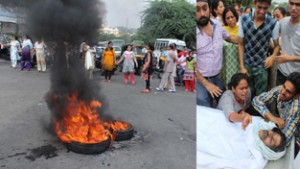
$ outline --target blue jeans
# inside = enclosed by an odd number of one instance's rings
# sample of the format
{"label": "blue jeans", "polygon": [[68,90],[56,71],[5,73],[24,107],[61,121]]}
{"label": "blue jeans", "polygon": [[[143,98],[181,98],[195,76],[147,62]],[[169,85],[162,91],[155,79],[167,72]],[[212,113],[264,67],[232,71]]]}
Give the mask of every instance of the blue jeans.
{"label": "blue jeans", "polygon": [[183,80],[184,69],[182,68],[177,68],[177,74],[180,85],[183,86],[184,85]]}
{"label": "blue jeans", "polygon": [[[210,94],[206,89],[200,82],[196,81],[197,100],[197,105],[209,107],[212,107],[213,99]],[[222,90],[225,91],[225,87],[219,74],[215,77],[211,78],[205,78],[211,83],[212,83],[217,86]],[[218,100],[220,97],[217,98],[217,99]]]}

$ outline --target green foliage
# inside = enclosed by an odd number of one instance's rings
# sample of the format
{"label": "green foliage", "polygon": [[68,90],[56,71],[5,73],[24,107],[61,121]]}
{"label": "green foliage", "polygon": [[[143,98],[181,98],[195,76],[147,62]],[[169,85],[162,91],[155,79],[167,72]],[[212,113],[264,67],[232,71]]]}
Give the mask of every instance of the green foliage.
{"label": "green foliage", "polygon": [[272,13],[274,9],[274,8],[279,7],[279,6],[284,8],[288,11],[289,11],[288,4],[288,2],[281,3],[277,3],[275,2],[273,3],[272,3],[269,11]]}
{"label": "green foliage", "polygon": [[99,35],[98,40],[99,41],[106,41],[111,39],[115,39],[117,37],[113,34],[105,34],[103,33]]}
{"label": "green foliage", "polygon": [[121,39],[125,41],[125,43],[128,43],[132,41],[132,39],[130,35],[126,33],[122,34],[119,38],[118,36],[118,39]]}
{"label": "green foliage", "polygon": [[[225,6],[231,6],[232,4],[237,3],[244,7],[247,6],[252,6],[254,1],[255,0],[223,0]],[[211,2],[214,0],[209,0],[210,5],[211,3]]]}
{"label": "green foliage", "polygon": [[143,11],[142,20],[142,25],[138,32],[138,36],[142,36],[139,40],[143,40],[146,43],[150,42],[154,42],[158,38],[174,38],[184,40],[187,44],[188,47],[195,47],[196,40],[195,37],[195,29],[196,25],[195,20],[195,5],[191,4],[184,0],[155,0],[151,1],[149,7]]}

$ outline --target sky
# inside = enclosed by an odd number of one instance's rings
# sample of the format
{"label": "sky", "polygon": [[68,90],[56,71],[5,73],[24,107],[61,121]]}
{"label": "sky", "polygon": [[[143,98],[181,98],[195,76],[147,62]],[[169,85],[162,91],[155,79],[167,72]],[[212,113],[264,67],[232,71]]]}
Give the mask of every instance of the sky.
{"label": "sky", "polygon": [[[110,27],[123,26],[129,28],[139,28],[141,25],[141,19],[142,11],[146,9],[149,4],[148,4],[147,0],[100,0],[105,3],[106,9],[106,15],[103,21],[105,25]],[[187,0],[190,2],[196,2],[196,0]]]}

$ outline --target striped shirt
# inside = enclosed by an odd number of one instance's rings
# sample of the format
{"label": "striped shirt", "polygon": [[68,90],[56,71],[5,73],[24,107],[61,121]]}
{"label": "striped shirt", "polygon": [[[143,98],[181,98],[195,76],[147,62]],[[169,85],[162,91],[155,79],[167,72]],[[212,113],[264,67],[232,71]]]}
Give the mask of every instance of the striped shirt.
{"label": "striped shirt", "polygon": [[217,20],[211,19],[210,22],[212,24],[213,28],[213,32],[212,36],[209,36],[203,32],[197,27],[197,54],[196,58],[197,62],[197,68],[200,73],[205,77],[210,77],[219,74],[222,67],[223,49],[223,41],[224,39],[228,39],[230,35],[229,34],[222,26]]}
{"label": "striped shirt", "polygon": [[280,118],[282,118],[285,122],[285,128],[281,131],[286,135],[287,139],[287,144],[288,146],[296,130],[296,125],[300,118],[300,96],[296,98],[293,98],[288,101],[280,101],[279,96],[282,86],[283,85],[275,87],[268,92],[263,93],[260,95],[255,97],[252,102],[253,107],[263,116],[268,112],[270,112],[266,105],[272,102],[276,101],[277,103],[277,107],[279,114]]}

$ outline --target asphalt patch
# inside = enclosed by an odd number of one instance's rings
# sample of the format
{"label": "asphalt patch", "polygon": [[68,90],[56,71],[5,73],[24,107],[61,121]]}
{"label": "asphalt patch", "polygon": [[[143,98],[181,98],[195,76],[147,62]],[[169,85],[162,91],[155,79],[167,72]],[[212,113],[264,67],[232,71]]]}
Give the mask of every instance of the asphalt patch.
{"label": "asphalt patch", "polygon": [[44,157],[46,159],[52,158],[58,156],[57,152],[57,148],[51,145],[44,145],[46,146],[42,146],[34,149],[30,149],[30,155],[26,156],[25,158],[29,160],[34,161],[38,158]]}
{"label": "asphalt patch", "polygon": [[[28,154],[25,152],[20,152],[22,153],[17,153],[13,155],[10,155],[6,157],[0,158],[0,162],[1,161],[7,158],[11,158],[23,155]],[[1,167],[2,167],[2,166],[1,165]]]}
{"label": "asphalt patch", "polygon": [[27,152],[23,152],[21,153],[17,153],[13,155],[7,156],[8,158],[17,157],[15,156],[25,155],[26,153]]}

